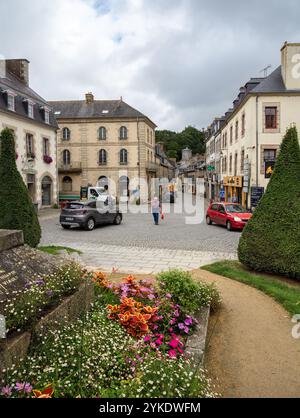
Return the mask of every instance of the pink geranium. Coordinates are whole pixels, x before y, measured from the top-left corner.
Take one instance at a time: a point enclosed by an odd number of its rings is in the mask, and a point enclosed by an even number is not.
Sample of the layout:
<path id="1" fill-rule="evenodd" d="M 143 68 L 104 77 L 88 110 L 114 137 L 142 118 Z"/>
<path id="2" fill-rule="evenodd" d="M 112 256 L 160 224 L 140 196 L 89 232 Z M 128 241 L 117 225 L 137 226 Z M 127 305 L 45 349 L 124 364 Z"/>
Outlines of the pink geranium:
<path id="1" fill-rule="evenodd" d="M 168 355 L 172 358 L 176 358 L 177 356 L 177 354 L 175 350 L 169 350 Z"/>

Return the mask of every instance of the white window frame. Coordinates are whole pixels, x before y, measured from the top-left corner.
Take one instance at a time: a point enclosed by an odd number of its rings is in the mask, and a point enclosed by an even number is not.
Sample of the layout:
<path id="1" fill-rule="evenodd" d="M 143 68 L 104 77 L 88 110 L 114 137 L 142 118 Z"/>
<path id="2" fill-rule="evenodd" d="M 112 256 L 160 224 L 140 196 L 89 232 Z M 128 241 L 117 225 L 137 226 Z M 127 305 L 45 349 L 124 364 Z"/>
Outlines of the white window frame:
<path id="1" fill-rule="evenodd" d="M 9 92 L 7 92 L 7 106 L 8 110 L 16 112 L 15 111 L 15 95 Z"/>

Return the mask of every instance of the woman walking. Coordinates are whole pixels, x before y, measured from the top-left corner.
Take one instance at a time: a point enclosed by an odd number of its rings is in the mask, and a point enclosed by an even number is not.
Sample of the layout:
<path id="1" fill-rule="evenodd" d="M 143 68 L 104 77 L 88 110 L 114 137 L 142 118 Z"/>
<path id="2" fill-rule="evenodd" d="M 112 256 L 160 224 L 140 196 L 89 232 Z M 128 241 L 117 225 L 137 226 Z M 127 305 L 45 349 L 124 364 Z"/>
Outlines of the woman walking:
<path id="1" fill-rule="evenodd" d="M 159 225 L 160 206 L 160 203 L 158 197 L 154 197 L 154 198 L 151 204 L 152 213 L 155 225 Z"/>

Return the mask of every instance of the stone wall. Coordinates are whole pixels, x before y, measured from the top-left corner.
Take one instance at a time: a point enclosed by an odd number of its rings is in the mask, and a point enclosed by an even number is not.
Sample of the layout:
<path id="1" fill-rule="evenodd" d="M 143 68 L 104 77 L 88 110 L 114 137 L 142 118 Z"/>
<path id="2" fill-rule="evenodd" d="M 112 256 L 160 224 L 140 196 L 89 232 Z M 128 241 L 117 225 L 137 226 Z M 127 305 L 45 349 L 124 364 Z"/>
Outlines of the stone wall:
<path id="1" fill-rule="evenodd" d="M 23 244 L 23 235 L 22 231 L 14 231 L 0 230 L 0 305 L 6 301 L 15 290 L 23 289 L 25 284 L 39 277 L 40 275 L 51 274 L 67 261 L 65 259 L 50 255 L 29 247 Z M 46 312 L 43 317 L 33 324 L 30 330 L 4 339 L 0 340 L 0 377 L 3 370 L 11 366 L 20 362 L 28 353 L 31 343 L 35 340 L 38 335 L 43 334 L 62 325 L 73 321 L 82 315 L 90 306 L 94 299 L 94 286 L 90 283 L 86 283 L 81 286 L 77 292 L 70 296 L 65 298 L 58 306 Z"/>

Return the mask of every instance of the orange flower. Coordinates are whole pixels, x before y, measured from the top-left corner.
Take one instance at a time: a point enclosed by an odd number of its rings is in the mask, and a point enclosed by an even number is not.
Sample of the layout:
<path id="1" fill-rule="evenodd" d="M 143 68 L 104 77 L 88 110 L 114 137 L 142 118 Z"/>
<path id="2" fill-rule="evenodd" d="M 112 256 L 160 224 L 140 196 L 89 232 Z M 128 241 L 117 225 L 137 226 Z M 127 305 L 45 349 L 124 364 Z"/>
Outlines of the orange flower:
<path id="1" fill-rule="evenodd" d="M 53 390 L 52 385 L 47 385 L 45 389 L 41 391 L 39 390 L 33 390 L 34 395 L 33 398 L 52 398 L 54 392 L 54 388 Z"/>

